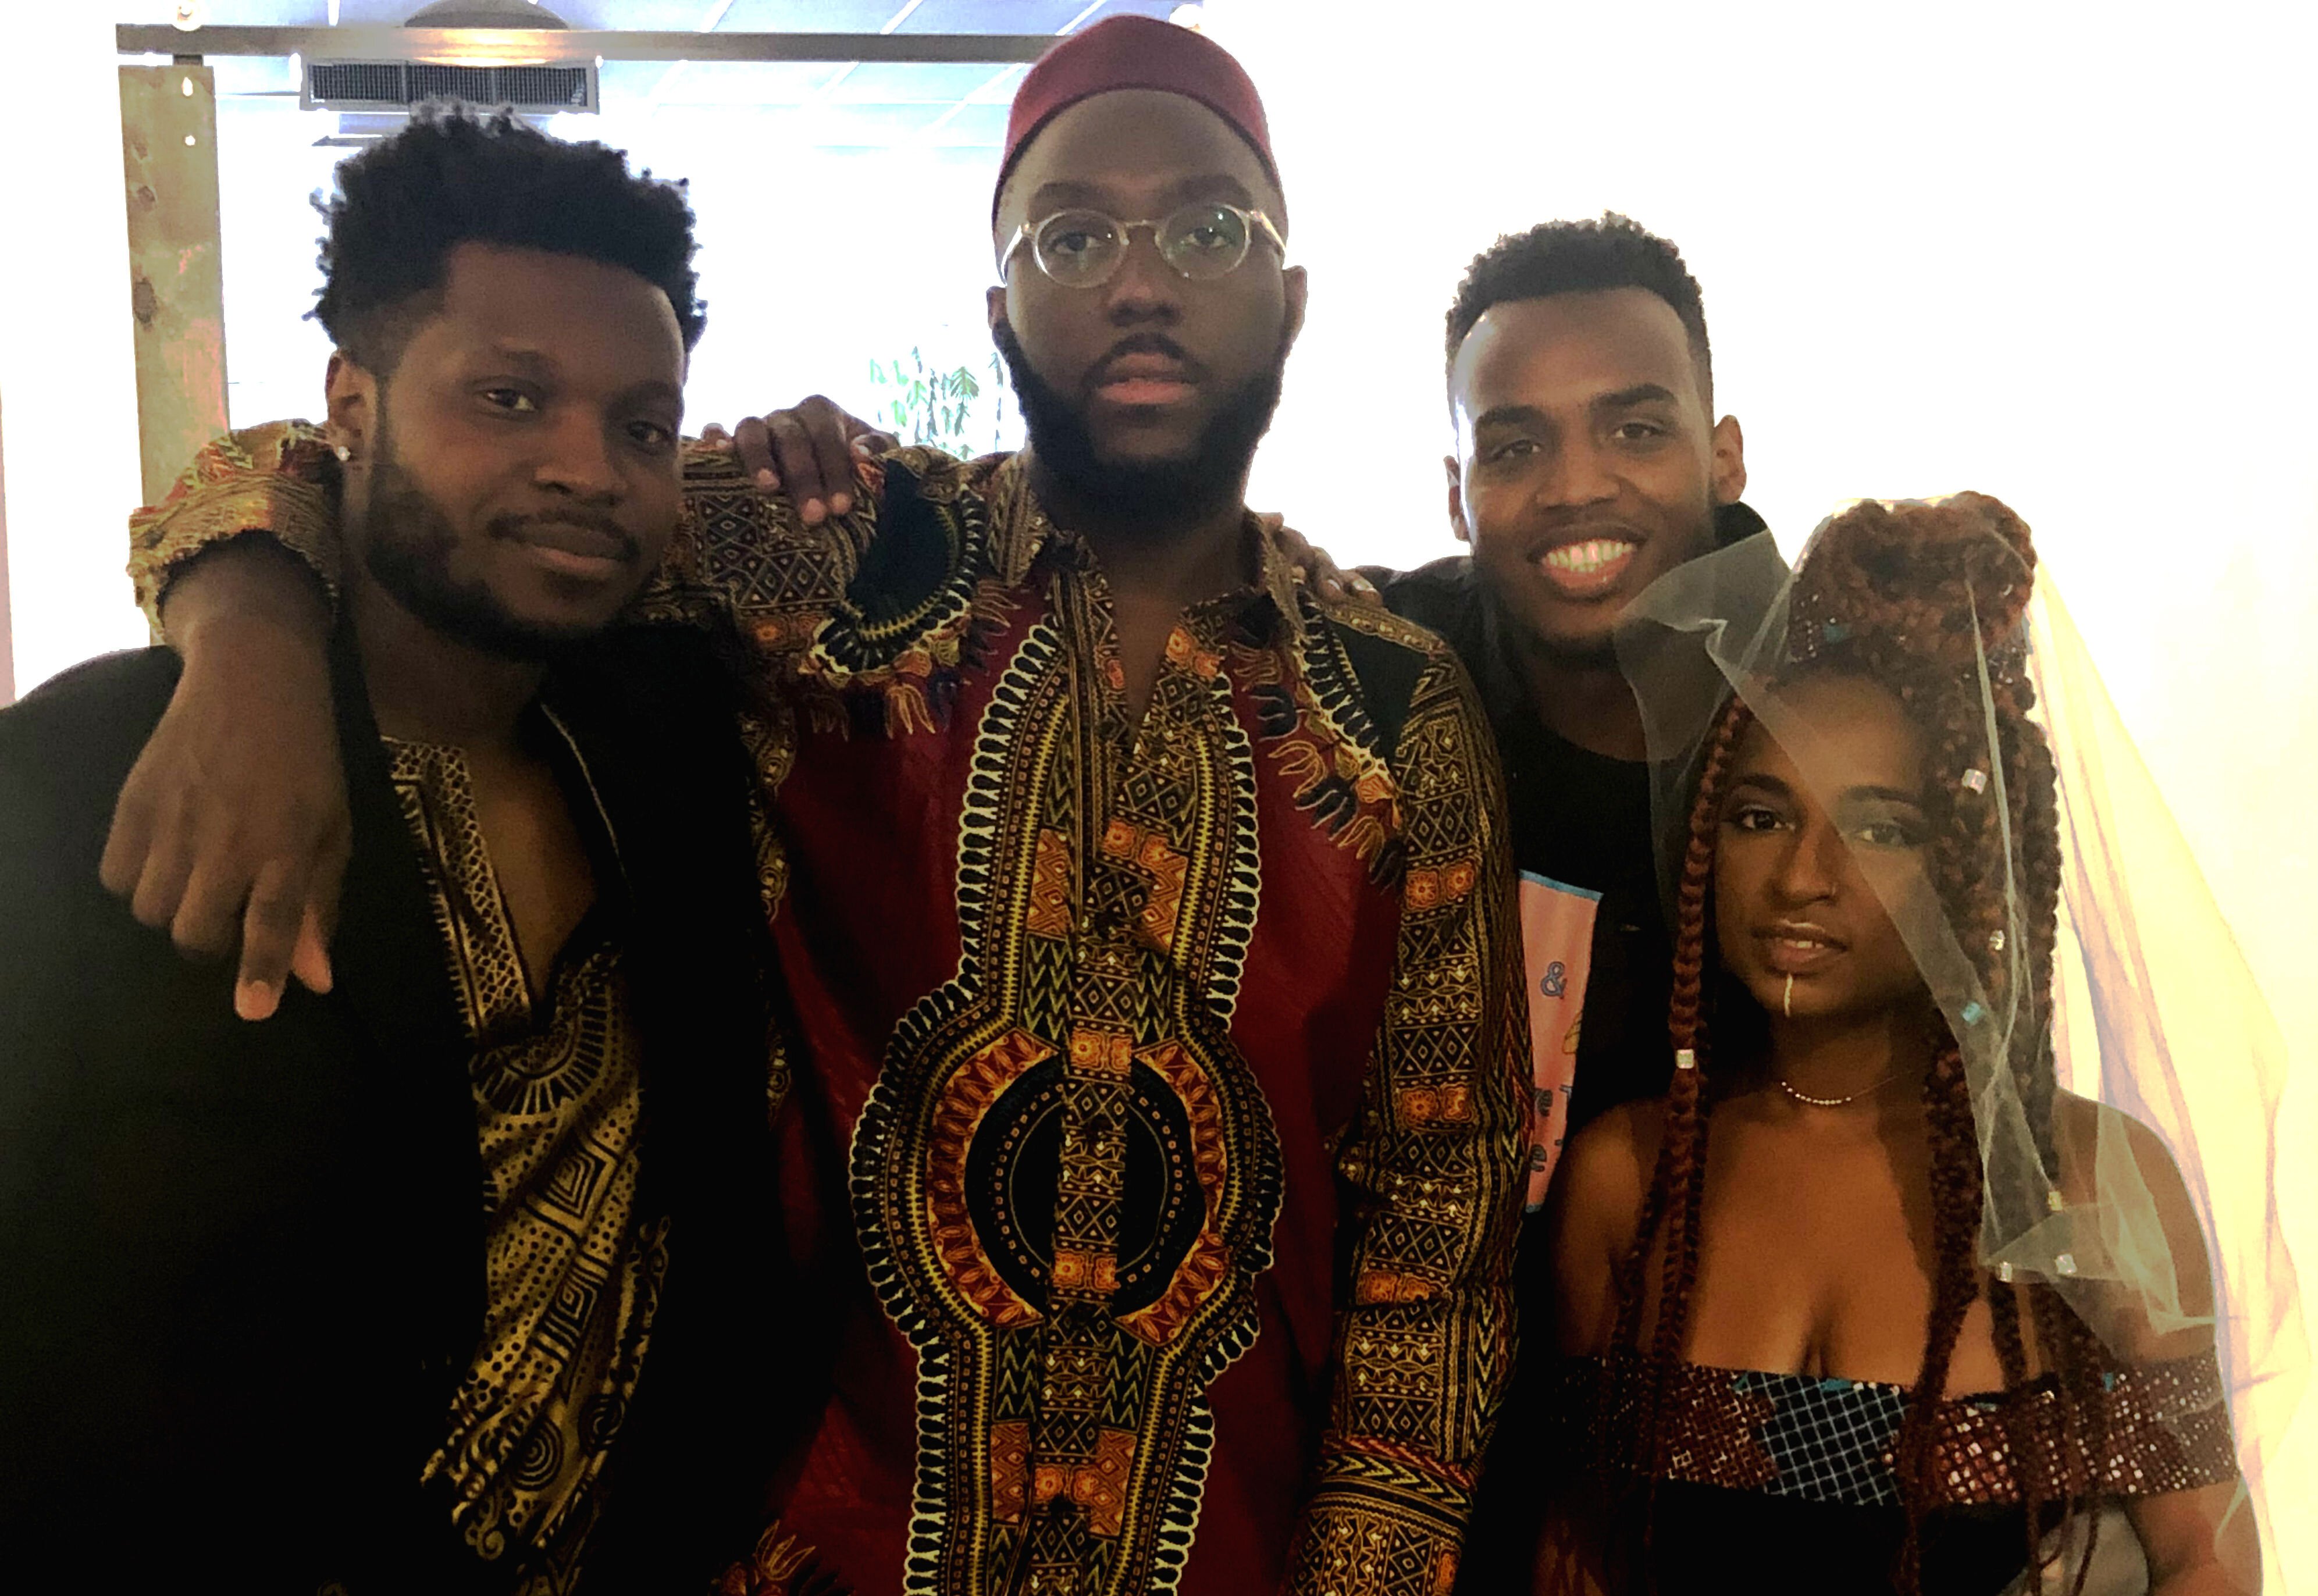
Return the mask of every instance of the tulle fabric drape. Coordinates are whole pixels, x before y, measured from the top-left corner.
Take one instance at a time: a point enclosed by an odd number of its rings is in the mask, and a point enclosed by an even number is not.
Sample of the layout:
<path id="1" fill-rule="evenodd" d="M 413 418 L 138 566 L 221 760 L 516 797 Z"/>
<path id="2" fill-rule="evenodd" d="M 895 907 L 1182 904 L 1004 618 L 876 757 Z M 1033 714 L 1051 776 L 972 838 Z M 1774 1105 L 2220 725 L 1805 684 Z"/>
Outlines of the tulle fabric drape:
<path id="1" fill-rule="evenodd" d="M 1974 665 L 1994 742 L 1993 684 L 2012 672 L 2029 681 L 2057 766 L 2062 898 L 2050 1011 L 2034 1003 L 2019 891 L 2021 838 L 2006 833 L 2005 995 L 1994 998 L 1930 892 L 1886 903 L 1964 1054 L 1984 1173 L 1981 1261 L 2000 1278 L 2050 1284 L 2111 1348 L 2133 1345 L 2137 1334 L 2193 1330 L 2208 1318 L 2231 1404 L 2244 1484 L 2236 1511 L 2254 1511 L 2273 1547 L 2264 1477 L 2301 1396 L 2309 1358 L 2296 1278 L 2279 1220 L 2277 1125 L 2287 1061 L 2281 1034 L 2165 802 L 2155 787 L 2045 569 L 2039 569 L 2026 617 L 1997 636 L 1981 623 Z M 1794 577 L 1766 533 L 1678 568 L 1637 600 L 1619 634 L 1619 654 L 1642 708 L 1651 758 L 1662 878 L 1671 883 L 1705 735 L 1734 690 L 1831 807 L 1844 783 L 1821 738 L 1783 686 L 1812 648 L 1818 618 L 1793 614 Z M 2094 1133 L 2068 1192 L 2041 1157 L 2015 1063 L 2040 1030 L 2050 1034 L 2059 1086 L 2089 1100 Z M 2133 1144 L 2130 1119 L 2154 1130 L 2179 1168 L 2203 1237 L 2170 1236 Z M 2175 1255 L 2200 1240 L 2211 1261 L 2216 1311 L 2205 1316 L 2183 1297 L 2197 1261 Z M 1973 765 L 1999 816 L 2008 813 L 2003 761 L 1990 752 Z"/>

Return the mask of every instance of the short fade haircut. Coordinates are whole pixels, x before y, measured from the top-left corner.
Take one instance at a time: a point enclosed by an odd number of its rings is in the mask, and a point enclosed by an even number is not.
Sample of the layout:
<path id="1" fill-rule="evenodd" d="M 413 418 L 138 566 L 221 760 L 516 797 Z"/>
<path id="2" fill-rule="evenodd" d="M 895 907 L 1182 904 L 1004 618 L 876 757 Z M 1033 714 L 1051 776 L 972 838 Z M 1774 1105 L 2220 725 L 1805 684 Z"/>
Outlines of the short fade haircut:
<path id="1" fill-rule="evenodd" d="M 1598 220 L 1551 221 L 1502 238 L 1473 259 L 1447 316 L 1446 363 L 1452 376 L 1459 350 L 1482 316 L 1496 304 L 1579 292 L 1637 287 L 1656 295 L 1674 309 L 1686 334 L 1710 411 L 1712 404 L 1712 357 L 1701 291 L 1675 245 L 1622 215 L 1606 211 Z"/>
<path id="2" fill-rule="evenodd" d="M 410 334 L 439 300 L 453 249 L 468 243 L 539 250 L 626 269 L 666 293 L 689 352 L 705 327 L 705 306 L 696 293 L 694 219 L 683 184 L 630 175 L 624 153 L 597 142 L 567 142 L 550 138 L 504 111 L 488 115 L 450 101 L 419 107 L 408 128 L 338 166 L 332 196 L 313 201 L 328 225 L 319 256 L 325 281 L 311 314 L 355 361 L 382 376 L 390 373 Z"/>

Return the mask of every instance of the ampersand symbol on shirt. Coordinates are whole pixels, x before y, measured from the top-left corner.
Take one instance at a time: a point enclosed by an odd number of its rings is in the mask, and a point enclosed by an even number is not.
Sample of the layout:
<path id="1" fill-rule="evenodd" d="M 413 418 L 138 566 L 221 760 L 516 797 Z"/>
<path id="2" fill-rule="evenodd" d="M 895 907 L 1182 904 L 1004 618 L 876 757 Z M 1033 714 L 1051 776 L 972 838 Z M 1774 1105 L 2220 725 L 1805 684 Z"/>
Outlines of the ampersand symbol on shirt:
<path id="1" fill-rule="evenodd" d="M 1543 996 L 1559 999 L 1566 994 L 1566 964 L 1558 960 L 1550 964 L 1541 982 L 1541 989 Z"/>

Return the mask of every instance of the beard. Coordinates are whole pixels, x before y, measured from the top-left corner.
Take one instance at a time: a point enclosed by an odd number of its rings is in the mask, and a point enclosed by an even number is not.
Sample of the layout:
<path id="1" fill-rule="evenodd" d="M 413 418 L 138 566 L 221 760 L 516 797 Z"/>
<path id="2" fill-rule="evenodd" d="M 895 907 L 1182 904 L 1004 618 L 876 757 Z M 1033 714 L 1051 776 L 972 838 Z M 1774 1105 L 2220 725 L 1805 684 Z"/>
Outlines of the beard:
<path id="1" fill-rule="evenodd" d="M 1038 373 L 1009 323 L 1001 319 L 992 332 L 1017 396 L 1031 450 L 1039 462 L 1072 491 L 1090 513 L 1120 525 L 1157 529 L 1234 508 L 1240 501 L 1248 468 L 1280 401 L 1289 343 L 1284 338 L 1268 366 L 1227 394 L 1187 454 L 1163 460 L 1123 461 L 1105 456 L 1091 432 L 1083 408 Z"/>
<path id="2" fill-rule="evenodd" d="M 398 462 L 382 417 L 370 470 L 370 493 L 355 521 L 365 573 L 409 613 L 436 633 L 491 657 L 526 664 L 553 664 L 597 632 L 537 625 L 512 613 L 481 581 L 462 581 L 451 569 L 459 535 L 452 521 Z M 497 525 L 486 529 L 494 536 L 500 534 Z"/>

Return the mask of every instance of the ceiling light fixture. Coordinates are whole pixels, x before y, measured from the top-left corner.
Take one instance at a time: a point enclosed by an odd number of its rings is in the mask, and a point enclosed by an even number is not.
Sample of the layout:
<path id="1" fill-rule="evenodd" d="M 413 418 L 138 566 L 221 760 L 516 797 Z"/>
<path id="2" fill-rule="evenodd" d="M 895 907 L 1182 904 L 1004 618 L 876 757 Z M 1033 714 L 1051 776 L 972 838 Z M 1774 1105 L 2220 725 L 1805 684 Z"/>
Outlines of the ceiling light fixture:
<path id="1" fill-rule="evenodd" d="M 505 66 L 544 64 L 559 58 L 552 50 L 542 51 L 541 33 L 569 30 L 570 25 L 562 16 L 528 0 L 435 0 L 404 20 L 405 29 L 459 31 L 466 34 L 448 51 L 432 52 L 423 58 L 437 64 Z"/>

